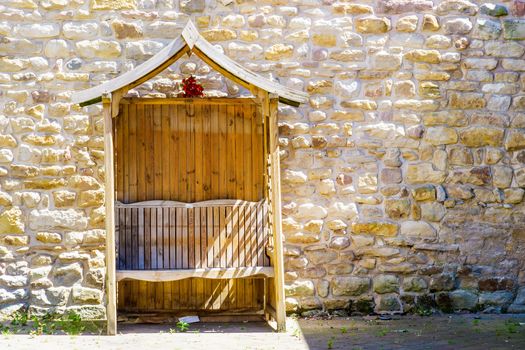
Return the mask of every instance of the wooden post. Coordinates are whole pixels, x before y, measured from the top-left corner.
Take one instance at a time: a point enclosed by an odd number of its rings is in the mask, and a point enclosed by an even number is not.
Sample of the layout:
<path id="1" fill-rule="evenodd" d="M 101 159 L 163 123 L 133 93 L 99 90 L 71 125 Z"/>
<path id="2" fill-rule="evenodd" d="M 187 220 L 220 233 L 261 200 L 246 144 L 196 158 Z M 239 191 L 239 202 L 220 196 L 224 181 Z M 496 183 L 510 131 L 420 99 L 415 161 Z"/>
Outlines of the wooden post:
<path id="1" fill-rule="evenodd" d="M 104 141 L 105 183 L 105 206 L 106 216 L 105 220 L 106 238 L 105 252 L 106 260 L 106 303 L 107 325 L 107 335 L 115 335 L 117 330 L 116 292 L 116 286 L 115 237 L 114 204 L 115 189 L 114 186 L 114 153 L 113 138 L 112 115 L 112 97 L 110 93 L 106 93 L 102 95 L 104 123 Z"/>
<path id="2" fill-rule="evenodd" d="M 275 317 L 277 324 L 277 331 L 282 332 L 286 330 L 286 316 L 284 286 L 284 272 L 282 230 L 281 203 L 280 168 L 277 109 L 278 105 L 278 96 L 274 95 L 260 89 L 259 94 L 262 101 L 262 113 L 268 127 L 264 129 L 267 134 L 268 147 L 266 156 L 268 160 L 269 190 L 269 197 L 271 205 L 271 225 L 273 240 L 273 259 L 272 259 L 274 270 L 274 299 Z"/>

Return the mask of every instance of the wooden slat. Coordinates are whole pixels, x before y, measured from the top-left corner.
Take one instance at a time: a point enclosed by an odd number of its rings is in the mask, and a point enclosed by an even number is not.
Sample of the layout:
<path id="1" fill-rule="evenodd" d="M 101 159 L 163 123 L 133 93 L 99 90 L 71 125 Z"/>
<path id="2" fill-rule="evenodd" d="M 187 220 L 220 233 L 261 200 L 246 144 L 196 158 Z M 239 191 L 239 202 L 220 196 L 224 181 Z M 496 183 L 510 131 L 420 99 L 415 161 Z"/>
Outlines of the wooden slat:
<path id="1" fill-rule="evenodd" d="M 157 212 L 158 208 L 152 208 L 150 212 L 150 243 L 151 269 L 157 269 L 158 264 L 157 239 L 157 223 L 156 225 L 157 217 Z"/>
<path id="2" fill-rule="evenodd" d="M 134 202 L 138 201 L 137 164 L 136 158 L 137 152 L 137 144 L 136 140 L 138 139 L 137 130 L 137 106 L 131 105 L 128 109 L 128 119 L 129 126 L 128 133 L 129 141 L 134 140 L 126 145 L 129 153 L 128 160 L 128 164 L 129 182 L 127 191 L 129 195 L 129 202 Z"/>
<path id="3" fill-rule="evenodd" d="M 176 209 L 174 208 L 168 208 L 169 212 L 169 268 L 173 270 L 176 266 Z"/>
<path id="4" fill-rule="evenodd" d="M 176 210 L 176 265 L 174 266 L 182 268 L 183 264 L 183 240 L 182 236 L 183 228 L 183 220 L 182 213 L 183 209 L 181 208 L 175 208 Z"/>
<path id="5" fill-rule="evenodd" d="M 152 208 L 144 208 L 144 269 L 152 269 L 151 248 L 151 212 Z"/>
<path id="6" fill-rule="evenodd" d="M 194 237 L 194 259 L 193 268 L 203 268 L 202 264 L 201 253 L 201 228 L 202 230 L 201 221 L 200 208 L 193 208 L 194 233 L 193 231 Z"/>
<path id="7" fill-rule="evenodd" d="M 222 231 L 221 227 L 220 218 L 220 207 L 214 207 L 210 209 L 214 210 L 213 211 L 213 239 L 214 243 L 213 250 L 213 267 L 219 267 L 222 265 L 220 247 Z"/>
<path id="8" fill-rule="evenodd" d="M 138 244 L 139 238 L 139 231 L 138 214 L 139 208 L 131 208 L 131 233 L 132 265 L 132 269 L 139 269 L 139 242 Z"/>
<path id="9" fill-rule="evenodd" d="M 188 226 L 188 210 L 182 210 L 182 215 L 181 222 L 182 224 L 181 229 L 181 233 L 182 241 L 181 239 L 182 253 L 182 263 L 181 268 L 185 269 L 189 268 L 189 250 L 194 248 L 193 247 L 189 247 Z"/>
<path id="10" fill-rule="evenodd" d="M 215 239 L 214 235 L 213 216 L 213 208 L 211 207 L 207 207 L 206 209 L 207 221 L 207 268 L 215 267 L 214 262 L 214 243 Z"/>
<path id="11" fill-rule="evenodd" d="M 221 171 L 220 162 L 220 155 L 221 145 L 220 141 L 219 118 L 219 105 L 212 105 L 210 113 L 211 124 L 210 139 L 210 155 L 211 167 L 209 171 L 211 173 L 211 177 L 210 198 L 207 198 L 207 200 L 215 198 L 221 198 L 221 194 L 219 185 L 221 184 L 220 177 Z"/>

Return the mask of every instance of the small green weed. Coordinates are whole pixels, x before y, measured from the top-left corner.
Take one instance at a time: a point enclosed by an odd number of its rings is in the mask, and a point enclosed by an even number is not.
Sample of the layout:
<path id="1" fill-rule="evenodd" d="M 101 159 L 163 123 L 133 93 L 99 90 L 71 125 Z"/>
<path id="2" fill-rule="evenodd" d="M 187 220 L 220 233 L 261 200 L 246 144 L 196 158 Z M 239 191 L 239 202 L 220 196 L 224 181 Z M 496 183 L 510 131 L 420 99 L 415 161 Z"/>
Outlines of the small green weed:
<path id="1" fill-rule="evenodd" d="M 0 325 L 0 332 L 3 336 L 7 336 L 13 334 L 11 329 L 6 325 Z"/>
<path id="2" fill-rule="evenodd" d="M 505 323 L 505 327 L 508 333 L 513 334 L 513 333 L 517 333 L 520 326 L 519 322 L 512 320 L 506 320 Z"/>
<path id="3" fill-rule="evenodd" d="M 382 328 L 384 329 L 379 330 L 377 334 L 379 337 L 383 337 L 387 335 L 389 332 L 390 331 L 386 328 Z"/>
<path id="4" fill-rule="evenodd" d="M 332 337 L 328 340 L 327 345 L 327 349 L 333 349 L 334 338 Z"/>
<path id="5" fill-rule="evenodd" d="M 299 338 L 301 335 L 301 330 L 298 328 L 294 329 L 294 330 L 292 334 L 294 337 Z"/>
<path id="6" fill-rule="evenodd" d="M 421 305 L 417 305 L 414 310 L 417 315 L 428 317 L 426 316 L 431 316 L 433 312 L 431 308 Z"/>
<path id="7" fill-rule="evenodd" d="M 341 327 L 340 332 L 341 330 L 341 334 L 343 334 L 347 333 L 348 329 L 347 327 Z"/>
<path id="8" fill-rule="evenodd" d="M 78 335 L 83 333 L 86 329 L 86 324 L 82 320 L 80 315 L 74 312 L 70 312 L 66 315 L 65 319 L 60 319 L 59 324 L 60 328 L 68 335 Z"/>
<path id="9" fill-rule="evenodd" d="M 179 321 L 176 325 L 180 332 L 185 332 L 189 329 L 190 325 L 189 323 L 183 321 Z"/>
<path id="10" fill-rule="evenodd" d="M 11 317 L 11 325 L 14 326 L 22 327 L 27 325 L 29 318 L 29 317 L 28 313 L 26 309 L 20 309 L 12 314 Z"/>
<path id="11" fill-rule="evenodd" d="M 37 315 L 30 316 L 26 310 L 19 310 L 12 314 L 10 323 L 11 327 L 4 326 L 2 329 L 0 326 L 0 332 L 4 333 L 9 332 L 19 333 L 22 332 L 26 332 L 32 335 L 54 334 L 60 332 L 70 335 L 79 335 L 87 329 L 88 324 L 82 320 L 80 315 L 72 310 L 63 316 L 55 313 L 47 313 L 41 316 Z M 90 326 L 95 324 L 89 323 Z"/>

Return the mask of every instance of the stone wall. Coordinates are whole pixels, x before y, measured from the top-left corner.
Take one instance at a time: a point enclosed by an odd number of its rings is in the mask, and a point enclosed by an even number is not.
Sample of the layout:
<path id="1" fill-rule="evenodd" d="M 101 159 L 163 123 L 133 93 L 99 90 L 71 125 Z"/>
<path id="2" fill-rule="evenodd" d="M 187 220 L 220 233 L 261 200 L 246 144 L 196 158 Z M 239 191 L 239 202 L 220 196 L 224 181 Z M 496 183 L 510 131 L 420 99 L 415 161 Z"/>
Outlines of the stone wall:
<path id="1" fill-rule="evenodd" d="M 312 95 L 308 105 L 298 108 L 280 106 L 280 119 L 287 306 L 290 311 L 349 309 L 353 311 L 403 312 L 436 304 L 443 309 L 525 311 L 525 190 L 525 30 L 525 5 L 518 0 L 496 4 L 458 0 L 362 0 L 358 1 L 310 0 L 243 1 L 217 0 L 1 0 L 0 9 L 0 311 L 5 315 L 25 304 L 35 313 L 76 309 L 85 317 L 104 318 L 104 259 L 103 156 L 101 105 L 79 108 L 68 103 L 71 91 L 82 89 L 121 74 L 149 58 L 179 33 L 189 17 L 194 19 L 204 36 L 246 67 Z M 131 93 L 136 96 L 175 96 L 182 77 L 195 73 L 210 96 L 248 95 L 192 56 Z"/>

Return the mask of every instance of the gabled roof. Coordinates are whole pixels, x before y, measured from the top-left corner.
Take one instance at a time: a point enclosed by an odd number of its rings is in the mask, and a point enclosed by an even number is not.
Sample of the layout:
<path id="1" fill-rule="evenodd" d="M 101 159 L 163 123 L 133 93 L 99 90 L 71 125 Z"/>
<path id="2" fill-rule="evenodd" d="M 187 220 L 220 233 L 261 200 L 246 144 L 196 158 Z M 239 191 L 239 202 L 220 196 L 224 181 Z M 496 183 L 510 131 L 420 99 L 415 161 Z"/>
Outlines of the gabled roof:
<path id="1" fill-rule="evenodd" d="M 141 84 L 164 70 L 185 54 L 195 53 L 206 63 L 230 79 L 252 91 L 254 87 L 258 88 L 279 96 L 279 100 L 284 103 L 297 106 L 308 101 L 308 95 L 304 92 L 288 88 L 280 84 L 263 77 L 245 68 L 222 53 L 200 35 L 196 27 L 190 20 L 185 27 L 182 34 L 151 58 L 134 69 L 92 88 L 73 93 L 72 101 L 84 106 L 100 102 L 102 94 L 116 91 L 124 88 L 128 90 Z"/>

